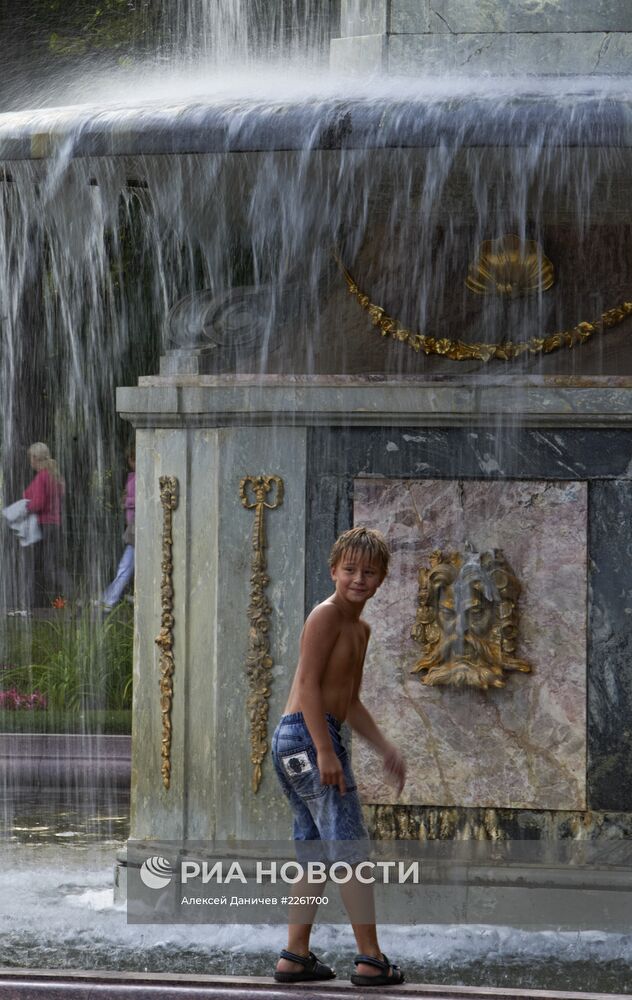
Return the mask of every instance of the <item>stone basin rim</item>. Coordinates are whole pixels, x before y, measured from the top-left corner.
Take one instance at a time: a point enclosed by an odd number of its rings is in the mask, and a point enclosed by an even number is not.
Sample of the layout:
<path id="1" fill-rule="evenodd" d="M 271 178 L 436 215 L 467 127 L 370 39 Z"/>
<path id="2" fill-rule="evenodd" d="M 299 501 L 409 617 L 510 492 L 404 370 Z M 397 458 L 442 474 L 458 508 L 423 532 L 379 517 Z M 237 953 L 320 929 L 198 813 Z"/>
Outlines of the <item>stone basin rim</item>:
<path id="1" fill-rule="evenodd" d="M 137 387 L 256 388 L 264 389 L 310 387 L 358 388 L 376 386 L 390 387 L 429 388 L 444 385 L 455 387 L 462 386 L 479 388 L 509 386 L 513 388 L 520 387 L 584 388 L 632 388 L 632 375 L 619 375 L 499 374 L 489 375 L 485 373 L 459 374 L 435 374 L 427 373 L 413 374 L 357 373 L 352 375 L 327 373 L 307 374 L 253 373 L 178 374 L 140 376 Z"/>
<path id="2" fill-rule="evenodd" d="M 523 93 L 508 94 L 504 103 L 488 94 L 402 100 L 395 97 L 328 99 L 291 103 L 258 101 L 206 102 L 168 106 L 55 108 L 0 114 L 0 160 L 43 160 L 60 155 L 72 158 L 160 155 L 345 151 L 433 148 L 442 143 L 456 148 L 520 148 L 536 141 L 545 147 L 584 148 L 632 148 L 632 99 L 624 92 L 609 94 L 596 89 L 592 92 L 566 95 L 556 100 L 549 94 Z"/>

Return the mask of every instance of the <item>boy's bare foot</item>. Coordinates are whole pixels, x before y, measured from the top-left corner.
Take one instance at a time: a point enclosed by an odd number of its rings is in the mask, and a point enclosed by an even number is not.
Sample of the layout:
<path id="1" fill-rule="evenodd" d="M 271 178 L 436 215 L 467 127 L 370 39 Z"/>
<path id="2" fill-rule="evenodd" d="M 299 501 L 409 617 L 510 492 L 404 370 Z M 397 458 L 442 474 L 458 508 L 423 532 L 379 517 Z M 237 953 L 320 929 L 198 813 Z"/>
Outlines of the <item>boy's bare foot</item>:
<path id="1" fill-rule="evenodd" d="M 384 957 L 382 951 L 370 949 L 365 949 L 362 956 L 357 955 L 354 963 L 357 974 L 369 976 L 379 975 L 381 970 L 377 967 L 363 962 L 358 962 L 358 958 L 363 957 L 369 957 L 375 959 L 380 962 L 384 961 Z"/>
<path id="2" fill-rule="evenodd" d="M 317 956 L 311 950 L 306 956 L 299 952 L 293 952 L 282 950 L 279 958 L 274 976 L 275 981 L 287 983 L 333 979 L 336 975 L 334 970 L 318 960 Z"/>
<path id="3" fill-rule="evenodd" d="M 276 971 L 285 973 L 300 972 L 303 970 L 303 966 L 295 962 L 290 961 L 281 957 L 276 964 Z M 306 959 L 310 956 L 306 954 L 301 956 Z"/>
<path id="4" fill-rule="evenodd" d="M 382 953 L 378 955 L 357 955 L 355 960 L 356 972 L 350 977 L 352 984 L 365 986 L 372 985 L 398 985 L 404 982 L 404 975 L 397 965 L 390 962 L 386 955 Z"/>
<path id="5" fill-rule="evenodd" d="M 381 970 L 378 968 L 369 964 L 360 962 L 355 966 L 357 974 L 368 976 L 377 976 L 381 974 Z M 393 972 L 392 965 L 389 969 L 389 976 L 392 976 Z"/>

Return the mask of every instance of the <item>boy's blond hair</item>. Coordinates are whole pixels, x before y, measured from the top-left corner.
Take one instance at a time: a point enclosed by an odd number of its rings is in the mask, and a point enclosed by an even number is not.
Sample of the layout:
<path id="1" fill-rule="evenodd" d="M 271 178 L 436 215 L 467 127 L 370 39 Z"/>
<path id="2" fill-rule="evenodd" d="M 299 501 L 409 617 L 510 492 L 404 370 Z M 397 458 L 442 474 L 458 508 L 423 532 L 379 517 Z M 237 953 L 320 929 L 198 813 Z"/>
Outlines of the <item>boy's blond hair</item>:
<path id="1" fill-rule="evenodd" d="M 390 553 L 385 538 L 379 531 L 361 526 L 357 526 L 342 533 L 337 539 L 332 548 L 329 558 L 330 569 L 334 568 L 347 552 L 359 553 L 374 563 L 383 576 L 387 575 L 390 557 Z"/>

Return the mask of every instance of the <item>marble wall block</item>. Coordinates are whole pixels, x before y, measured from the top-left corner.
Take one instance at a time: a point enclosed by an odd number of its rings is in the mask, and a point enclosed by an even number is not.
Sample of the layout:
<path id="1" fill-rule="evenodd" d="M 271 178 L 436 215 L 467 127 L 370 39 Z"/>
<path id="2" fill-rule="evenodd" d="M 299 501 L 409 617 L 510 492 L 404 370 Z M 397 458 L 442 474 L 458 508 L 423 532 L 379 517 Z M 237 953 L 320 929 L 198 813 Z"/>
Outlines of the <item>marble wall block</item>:
<path id="1" fill-rule="evenodd" d="M 565 427 L 531 428 L 514 424 L 494 428 L 417 428 L 393 427 L 340 429 L 314 428 L 309 430 L 308 461 L 307 521 L 310 526 L 307 538 L 306 612 L 332 592 L 326 556 L 338 533 L 352 526 L 354 480 L 360 476 L 422 479 L 509 480 L 513 479 L 552 480 L 559 485 L 576 479 L 588 482 L 588 560 L 589 568 L 587 678 L 588 734 L 587 810 L 608 810 L 613 814 L 632 810 L 632 536 L 632 433 L 624 427 L 570 429 Z M 442 814 L 430 806 L 400 807 L 408 818 L 411 809 Z M 530 817 L 536 813 L 513 810 L 510 815 Z M 581 829 L 585 835 L 588 819 L 581 819 Z M 620 391 L 613 386 L 609 391 L 613 397 Z M 598 836 L 611 836 L 602 829 Z"/>
<path id="2" fill-rule="evenodd" d="M 632 49 L 632 32 L 560 32 L 485 32 L 454 34 L 443 32 L 420 34 L 396 34 L 389 36 L 387 59 L 388 72 L 397 75 L 430 75 L 452 73 L 503 75 L 522 74 L 557 75 L 628 74 Z M 350 68 L 357 72 L 359 53 L 354 57 L 348 52 Z"/>
<path id="3" fill-rule="evenodd" d="M 539 33 L 564 32 L 624 32 L 632 30 L 632 7 L 627 0 L 527 0 L 342 0 L 341 15 L 341 34 L 346 35 L 358 35 L 384 31 L 392 33 L 448 33 L 452 34 L 498 32 Z"/>
<path id="4" fill-rule="evenodd" d="M 623 32 L 632 30 L 632 7 L 627 0 L 433 0 L 421 3 L 417 0 L 392 0 L 391 13 L 391 31 L 426 31 L 447 33 L 512 32 L 542 33 L 559 32 L 591 32 L 600 31 Z"/>
<path id="5" fill-rule="evenodd" d="M 587 581 L 587 485 L 582 482 L 413 480 L 358 478 L 354 484 L 354 520 L 385 532 L 393 554 L 390 576 L 364 611 L 373 631 L 363 681 L 363 698 L 380 725 L 404 749 L 410 775 L 400 802 L 441 806 L 541 809 L 582 809 L 586 807 L 586 603 Z M 510 675 L 506 688 L 486 691 L 425 686 L 411 671 L 422 650 L 410 637 L 417 605 L 417 572 L 434 549 L 462 550 L 467 540 L 480 552 L 500 548 L 523 585 L 518 655 L 531 663 L 534 673 Z M 396 803 L 396 792 L 384 779 L 372 751 L 358 741 L 353 745 L 356 773 L 365 803 Z"/>

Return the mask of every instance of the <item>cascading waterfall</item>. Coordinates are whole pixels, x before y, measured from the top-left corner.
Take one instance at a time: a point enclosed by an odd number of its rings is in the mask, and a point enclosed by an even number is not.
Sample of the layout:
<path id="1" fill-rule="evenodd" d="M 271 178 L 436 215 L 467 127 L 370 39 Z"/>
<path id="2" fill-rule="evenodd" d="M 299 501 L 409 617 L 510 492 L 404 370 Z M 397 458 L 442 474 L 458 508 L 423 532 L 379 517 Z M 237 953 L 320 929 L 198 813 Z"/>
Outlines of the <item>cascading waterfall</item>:
<path id="1" fill-rule="evenodd" d="M 408 374 L 445 370 L 447 364 L 373 331 L 358 305 L 349 298 L 336 254 L 372 300 L 411 329 L 435 336 L 502 342 L 509 323 L 514 341 L 576 325 L 625 297 L 627 274 L 619 262 L 626 229 L 594 260 L 595 224 L 621 154 L 616 91 L 596 96 L 481 92 L 468 99 L 455 88 L 409 87 L 408 95 L 385 97 L 369 88 L 343 101 L 322 91 L 288 103 L 267 80 L 270 96 L 209 99 L 197 102 L 15 114 L 0 120 L 0 152 L 49 130 L 56 136 L 57 154 L 48 161 L 6 160 L 1 187 L 0 274 L 4 306 L 2 368 L 4 415 L 5 496 L 17 496 L 24 469 L 20 450 L 32 439 L 47 439 L 69 477 L 68 506 L 81 546 L 76 573 L 94 596 L 104 575 L 98 538 L 105 531 L 102 488 L 122 447 L 113 405 L 115 384 L 155 367 L 166 347 L 205 347 L 209 372 L 385 372 Z M 550 248 L 571 225 L 576 243 L 577 273 L 564 275 L 565 295 L 552 303 L 541 295 L 502 304 L 468 293 L 462 277 L 488 234 L 513 234 Z M 182 325 L 180 302 L 196 291 L 216 303 L 215 332 Z M 170 148 L 182 138 L 210 151 L 184 155 L 151 155 L 144 150 Z M 245 309 L 252 329 L 229 344 L 233 310 Z M 352 336 L 334 328 L 340 301 L 363 333 Z M 535 372 L 542 370 L 543 357 L 528 355 L 514 365 Z M 482 370 L 480 362 L 464 362 L 459 372 Z M 111 145 L 120 155 L 88 155 Z"/>
<path id="2" fill-rule="evenodd" d="M 264 0 L 179 0 L 164 7 L 161 16 L 162 45 L 176 61 L 206 62 L 216 66 L 243 66 L 249 63 L 296 59 L 318 63 L 327 62 L 335 5 L 331 0 L 284 0 L 280 3 L 269 3 Z"/>
<path id="3" fill-rule="evenodd" d="M 130 0 L 126 5 L 109 1 L 90 15 L 89 4 L 77 4 L 66 13 L 44 0 L 33 0 L 27 6 L 3 13 L 3 32 L 0 41 L 0 57 L 4 63 L 0 103 L 0 111 L 83 103 L 93 98 L 101 103 L 118 92 L 127 95 L 137 89 L 141 80 L 150 78 L 154 96 L 162 92 L 170 96 L 198 74 L 200 91 L 204 91 L 210 75 L 217 72 L 240 75 L 245 67 L 273 66 L 280 80 L 292 66 L 299 82 L 306 70 L 328 66 L 330 39 L 339 35 L 339 0 L 177 0 L 161 3 L 145 0 Z"/>

